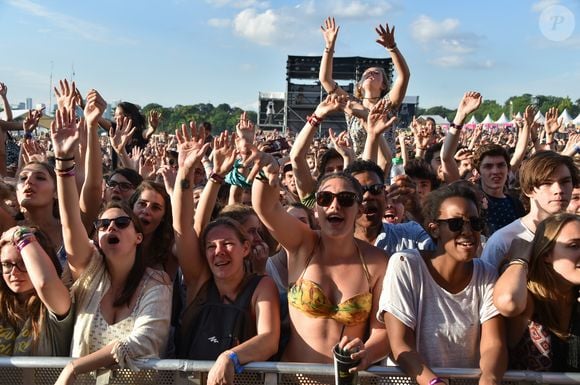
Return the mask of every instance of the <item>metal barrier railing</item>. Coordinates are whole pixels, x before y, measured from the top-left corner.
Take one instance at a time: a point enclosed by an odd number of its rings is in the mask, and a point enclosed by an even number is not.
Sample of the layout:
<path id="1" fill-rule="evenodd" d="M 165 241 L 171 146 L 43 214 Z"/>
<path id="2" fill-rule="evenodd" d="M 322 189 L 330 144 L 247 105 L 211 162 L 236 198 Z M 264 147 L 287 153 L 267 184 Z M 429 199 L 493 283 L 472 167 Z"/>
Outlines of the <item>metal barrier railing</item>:
<path id="1" fill-rule="evenodd" d="M 101 372 L 98 376 L 82 375 L 75 384 L 154 384 L 165 385 L 204 384 L 207 373 L 213 365 L 213 361 L 170 360 L 146 360 L 139 364 L 140 372 L 132 372 L 128 370 L 118 370 L 109 375 L 110 371 Z M 255 384 L 273 385 L 306 384 L 334 384 L 334 365 L 275 362 L 255 362 L 245 365 L 244 373 L 237 375 L 235 381 L 236 385 Z M 8 384 L 43 385 L 54 384 L 62 368 L 69 362 L 70 358 L 42 357 L 0 357 L 0 385 Z M 523 384 L 527 383 L 542 384 L 580 384 L 580 373 L 563 373 L 520 371 L 507 371 L 504 377 L 503 384 Z M 369 385 L 382 384 L 415 384 L 397 367 L 374 366 L 359 374 L 361 384 Z M 449 379 L 451 384 L 477 384 L 480 371 L 475 369 L 441 368 L 434 371 L 441 377 Z"/>

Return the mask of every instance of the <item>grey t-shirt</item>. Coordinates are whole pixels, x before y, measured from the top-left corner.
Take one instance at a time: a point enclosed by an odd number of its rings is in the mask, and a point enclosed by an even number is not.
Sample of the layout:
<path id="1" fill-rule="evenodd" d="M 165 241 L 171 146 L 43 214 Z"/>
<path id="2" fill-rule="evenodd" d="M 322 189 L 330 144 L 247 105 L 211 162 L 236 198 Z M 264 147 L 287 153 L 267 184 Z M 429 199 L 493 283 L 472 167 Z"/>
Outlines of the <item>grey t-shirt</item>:
<path id="1" fill-rule="evenodd" d="M 434 281 L 421 255 L 415 250 L 408 250 L 394 254 L 390 259 L 385 277 L 379 305 L 378 319 L 383 322 L 383 312 L 389 312 L 407 326 L 415 331 L 416 348 L 430 367 L 452 367 L 475 368 L 479 367 L 479 349 L 481 324 L 499 314 L 492 301 L 493 288 L 497 275 L 493 267 L 478 259 L 473 260 L 473 273 L 470 283 L 460 292 L 455 294 L 449 293 Z"/>
<path id="2" fill-rule="evenodd" d="M 481 259 L 497 269 L 499 269 L 511 245 L 512 241 L 516 238 L 520 238 L 530 242 L 534 239 L 534 233 L 523 224 L 521 217 L 508 225 L 498 230 L 488 239 L 482 252 Z"/>

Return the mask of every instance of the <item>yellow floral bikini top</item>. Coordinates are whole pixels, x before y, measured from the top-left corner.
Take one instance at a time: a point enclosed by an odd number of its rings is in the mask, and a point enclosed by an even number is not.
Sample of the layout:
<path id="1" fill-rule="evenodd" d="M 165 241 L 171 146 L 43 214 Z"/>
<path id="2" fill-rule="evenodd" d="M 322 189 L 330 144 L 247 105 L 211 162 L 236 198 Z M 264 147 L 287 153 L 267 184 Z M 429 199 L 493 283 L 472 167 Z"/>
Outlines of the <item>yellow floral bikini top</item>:
<path id="1" fill-rule="evenodd" d="M 300 277 L 296 282 L 292 284 L 288 292 L 288 301 L 290 305 L 312 317 L 317 318 L 330 318 L 346 326 L 354 326 L 366 322 L 370 314 L 372 307 L 372 299 L 370 274 L 360 250 L 357 245 L 358 253 L 365 276 L 369 285 L 369 292 L 356 295 L 348 299 L 337 305 L 331 302 L 317 283 L 303 278 L 306 270 L 314 255 L 314 251 L 307 260 L 306 265 Z"/>

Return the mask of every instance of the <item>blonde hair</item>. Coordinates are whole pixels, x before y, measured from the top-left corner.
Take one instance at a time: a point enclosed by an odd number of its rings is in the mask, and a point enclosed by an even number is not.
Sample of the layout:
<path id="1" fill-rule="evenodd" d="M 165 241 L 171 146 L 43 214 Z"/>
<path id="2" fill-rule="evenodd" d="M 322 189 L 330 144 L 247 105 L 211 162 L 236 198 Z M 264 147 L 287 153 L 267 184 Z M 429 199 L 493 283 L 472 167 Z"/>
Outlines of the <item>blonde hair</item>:
<path id="1" fill-rule="evenodd" d="M 569 331 L 561 328 L 559 318 L 563 308 L 570 305 L 570 300 L 574 300 L 576 292 L 562 292 L 559 288 L 563 279 L 554 269 L 552 264 L 545 260 L 553 251 L 562 228 L 567 224 L 574 221 L 580 221 L 580 215 L 565 213 L 558 213 L 547 218 L 538 225 L 532 245 L 532 252 L 530 259 L 527 286 L 534 300 L 535 314 L 537 320 L 560 338 L 565 338 L 569 336 Z"/>
<path id="2" fill-rule="evenodd" d="M 364 79 L 364 73 L 371 68 L 376 68 L 382 75 L 383 83 L 382 81 L 383 88 L 380 95 L 381 98 L 385 96 L 389 90 L 388 76 L 385 69 L 382 67 L 368 67 L 363 73 L 363 78 L 356 83 L 354 92 L 354 96 L 359 99 L 363 99 L 365 96 L 363 91 L 362 86 Z"/>

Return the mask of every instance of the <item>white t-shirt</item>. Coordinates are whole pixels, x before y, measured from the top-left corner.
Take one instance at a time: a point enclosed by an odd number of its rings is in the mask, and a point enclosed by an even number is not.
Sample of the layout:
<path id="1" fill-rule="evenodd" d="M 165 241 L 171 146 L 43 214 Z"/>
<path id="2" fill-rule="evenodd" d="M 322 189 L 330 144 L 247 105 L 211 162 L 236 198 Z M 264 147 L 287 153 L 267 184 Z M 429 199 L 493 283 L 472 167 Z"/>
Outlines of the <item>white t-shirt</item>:
<path id="1" fill-rule="evenodd" d="M 508 225 L 494 232 L 490 238 L 488 239 L 482 252 L 481 259 L 494 267 L 498 270 L 510 247 L 512 242 L 516 238 L 520 238 L 530 242 L 534 239 L 534 233 L 523 224 L 521 217 Z"/>
<path id="2" fill-rule="evenodd" d="M 454 294 L 448 292 L 437 284 L 432 277 L 423 259 L 417 250 L 407 250 L 395 254 L 390 258 L 385 277 L 379 305 L 378 320 L 383 321 L 382 312 L 390 313 L 415 332 L 416 348 L 430 367 L 452 367 L 479 368 L 479 346 L 482 324 L 499 313 L 492 302 L 493 288 L 497 275 L 493 267 L 478 259 L 473 260 L 473 274 L 470 282 L 461 292 Z"/>

